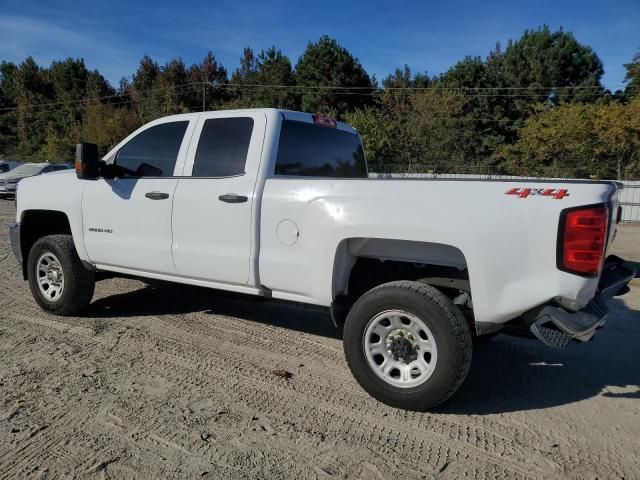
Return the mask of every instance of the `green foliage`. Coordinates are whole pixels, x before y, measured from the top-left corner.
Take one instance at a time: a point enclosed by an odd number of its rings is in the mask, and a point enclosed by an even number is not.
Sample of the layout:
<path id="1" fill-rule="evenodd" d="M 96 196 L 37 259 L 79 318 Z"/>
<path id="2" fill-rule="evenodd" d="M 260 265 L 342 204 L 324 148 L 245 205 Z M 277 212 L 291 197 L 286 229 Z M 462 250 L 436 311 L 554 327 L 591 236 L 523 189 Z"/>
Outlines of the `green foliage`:
<path id="1" fill-rule="evenodd" d="M 0 64 L 0 152 L 14 151 L 17 146 L 17 137 L 15 125 L 15 114 L 11 109 L 15 108 L 16 92 L 15 78 L 17 70 L 17 66 L 13 63 L 3 61 Z"/>
<path id="2" fill-rule="evenodd" d="M 131 84 L 127 86 L 126 91 L 131 98 L 134 111 L 138 114 L 144 123 L 157 118 L 173 114 L 189 112 L 186 102 L 195 89 L 188 84 L 185 64 L 179 59 L 172 60 L 161 67 L 149 57 L 145 56 L 141 61 L 138 70 L 134 73 Z"/>
<path id="3" fill-rule="evenodd" d="M 634 178 L 640 175 L 640 98 L 626 105 L 612 102 L 607 104 L 569 104 L 558 107 L 545 109 L 535 116 L 530 117 L 519 131 L 519 138 L 514 144 L 504 146 L 500 152 L 507 172 L 520 175 L 584 178 Z"/>
<path id="4" fill-rule="evenodd" d="M 436 89 L 412 90 L 406 86 L 384 89 L 377 97 L 376 107 L 369 107 L 347 114 L 346 120 L 358 129 L 363 139 L 366 154 L 373 171 L 397 171 L 417 165 L 424 165 L 438 170 L 464 164 L 463 138 L 466 133 L 459 120 L 466 104 L 466 99 L 449 91 Z M 408 70 L 401 74 L 407 86 L 416 85 Z"/>
<path id="5" fill-rule="evenodd" d="M 600 80 L 604 72 L 602 62 L 591 48 L 580 44 L 571 33 L 560 30 L 552 33 L 546 25 L 536 30 L 526 30 L 521 38 L 507 46 L 504 57 L 504 77 L 508 86 L 514 88 L 513 93 L 517 97 L 518 109 L 526 112 L 537 104 L 549 100 L 555 104 L 574 101 L 593 101 L 603 91 Z"/>
<path id="6" fill-rule="evenodd" d="M 126 108 L 119 108 L 115 106 L 103 103 L 97 100 L 93 100 L 86 105 L 79 141 L 98 144 L 100 155 L 105 155 L 109 149 L 143 124 L 141 118 L 130 109 Z"/>
<path id="7" fill-rule="evenodd" d="M 629 98 L 636 98 L 640 96 L 640 51 L 635 54 L 631 62 L 624 65 L 626 70 L 625 81 L 626 82 L 625 95 Z"/>
<path id="8" fill-rule="evenodd" d="M 303 111 L 316 112 L 340 116 L 345 112 L 366 106 L 371 103 L 370 95 L 373 91 L 373 82 L 358 60 L 335 40 L 327 36 L 322 36 L 317 43 L 309 43 L 304 53 L 299 59 L 295 69 L 295 81 L 301 92 L 301 107 Z"/>
<path id="9" fill-rule="evenodd" d="M 283 55 L 281 51 L 274 46 L 266 50 L 261 51 L 256 58 L 252 49 L 246 47 L 240 61 L 240 66 L 233 74 L 231 78 L 231 91 L 234 99 L 227 105 L 238 108 L 261 107 L 296 109 L 300 101 L 293 90 L 294 84 L 292 66 L 289 58 Z"/>
<path id="10" fill-rule="evenodd" d="M 580 44 L 571 33 L 541 28 L 529 30 L 502 50 L 499 44 L 485 57 L 465 57 L 440 76 L 431 77 L 425 73 L 414 74 L 406 64 L 383 79 L 380 88 L 351 53 L 327 35 L 308 45 L 294 68 L 289 58 L 274 46 L 255 54 L 251 48 L 244 49 L 240 62 L 230 77 L 211 51 L 199 63 L 187 66 L 179 57 L 161 64 L 145 55 L 133 75 L 122 80 L 116 90 L 96 71 L 89 71 L 82 60 L 70 58 L 43 67 L 30 57 L 21 63 L 0 62 L 0 158 L 9 156 L 56 160 L 70 160 L 76 141 L 96 142 L 103 154 L 137 127 L 158 117 L 177 113 L 228 108 L 273 107 L 324 113 L 347 121 L 359 129 L 372 170 L 453 172 L 612 178 L 640 176 L 640 52 L 626 66 L 626 90 L 612 95 L 601 87 L 602 63 L 590 47 Z"/>
<path id="11" fill-rule="evenodd" d="M 463 117 L 464 121 L 466 158 L 475 158 L 479 162 L 489 164 L 495 161 L 493 154 L 498 146 L 511 141 L 515 137 L 516 121 L 522 116 L 517 110 L 512 97 L 510 97 L 504 74 L 504 56 L 498 43 L 496 49 L 489 54 L 486 61 L 478 57 L 467 57 L 453 66 L 438 79 L 438 85 L 444 88 L 453 89 L 459 95 L 466 96 L 467 102 Z"/>

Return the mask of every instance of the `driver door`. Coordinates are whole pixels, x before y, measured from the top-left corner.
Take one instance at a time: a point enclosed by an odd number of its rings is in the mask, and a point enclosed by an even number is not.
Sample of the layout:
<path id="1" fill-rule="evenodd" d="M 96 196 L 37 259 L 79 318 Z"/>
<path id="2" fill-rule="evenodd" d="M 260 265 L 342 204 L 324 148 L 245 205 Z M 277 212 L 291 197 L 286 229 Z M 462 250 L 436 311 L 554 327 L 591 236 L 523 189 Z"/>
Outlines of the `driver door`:
<path id="1" fill-rule="evenodd" d="M 171 120 L 163 119 L 149 124 L 129 137 L 116 154 L 114 163 L 130 172 L 122 178 L 107 179 L 101 178 L 96 181 L 87 181 L 82 202 L 84 243 L 90 260 L 99 266 L 166 274 L 175 274 L 171 253 L 172 238 L 171 217 L 173 198 L 178 181 L 176 177 L 182 170 L 195 119 L 172 117 Z"/>

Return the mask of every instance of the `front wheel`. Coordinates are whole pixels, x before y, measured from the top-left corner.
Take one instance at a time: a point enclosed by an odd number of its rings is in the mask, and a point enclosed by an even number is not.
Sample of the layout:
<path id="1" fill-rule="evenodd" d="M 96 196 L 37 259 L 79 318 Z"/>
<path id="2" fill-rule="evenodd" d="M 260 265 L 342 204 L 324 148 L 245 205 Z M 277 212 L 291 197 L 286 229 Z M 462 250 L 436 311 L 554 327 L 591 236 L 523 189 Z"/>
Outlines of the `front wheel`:
<path id="1" fill-rule="evenodd" d="M 88 306 L 93 296 L 95 285 L 94 273 L 85 267 L 78 256 L 71 235 L 50 235 L 41 238 L 35 242 L 28 255 L 27 266 L 28 279 L 31 291 L 38 305 L 44 310 L 57 315 L 71 315 L 78 312 Z"/>
<path id="2" fill-rule="evenodd" d="M 346 320 L 344 332 L 344 347 L 348 365 L 360 385 L 373 397 L 391 406 L 412 410 L 424 411 L 442 404 L 460 387 L 470 368 L 472 353 L 472 340 L 468 325 L 462 313 L 452 301 L 435 288 L 418 282 L 406 281 L 397 281 L 378 286 L 365 294 L 355 303 Z"/>

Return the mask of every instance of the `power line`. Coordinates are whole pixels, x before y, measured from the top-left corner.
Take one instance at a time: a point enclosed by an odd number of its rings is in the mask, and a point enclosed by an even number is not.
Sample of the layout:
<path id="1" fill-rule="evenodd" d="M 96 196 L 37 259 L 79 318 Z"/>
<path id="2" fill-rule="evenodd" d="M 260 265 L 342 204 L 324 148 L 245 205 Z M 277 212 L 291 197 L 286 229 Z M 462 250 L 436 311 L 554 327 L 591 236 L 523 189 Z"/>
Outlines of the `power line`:
<path id="1" fill-rule="evenodd" d="M 403 93 L 426 91 L 446 92 L 457 96 L 472 97 L 523 98 L 551 98 L 573 96 L 573 91 L 581 91 L 582 96 L 598 97 L 612 95 L 607 91 L 598 86 L 530 87 L 448 87 L 440 86 L 418 87 L 381 87 L 317 86 L 289 85 L 220 83 L 214 84 L 207 82 L 186 82 L 188 83 L 154 87 L 144 91 L 145 95 L 155 92 L 160 92 L 166 89 L 178 89 L 193 86 L 225 89 L 230 90 L 276 90 L 277 93 L 316 94 L 322 91 L 328 91 L 333 95 L 375 96 L 387 91 Z M 127 96 L 131 97 L 132 93 L 126 93 L 101 96 L 92 96 L 74 100 L 51 102 L 21 106 L 0 108 L 0 112 L 10 112 L 22 109 L 26 110 L 64 105 L 87 103 L 92 101 L 119 98 Z M 546 93 L 474 93 L 472 92 L 514 91 L 512 90 L 525 92 L 545 89 Z M 114 102 L 113 105 L 124 102 Z M 594 90 L 591 94 L 587 91 Z M 134 102 L 139 100 L 133 98 Z"/>
<path id="2" fill-rule="evenodd" d="M 155 99 L 156 98 L 148 94 L 148 96 L 137 99 L 136 100 L 132 99 L 107 104 L 105 105 L 111 106 L 127 104 L 141 104 Z M 29 122 L 25 122 L 25 125 L 32 127 L 41 125 L 45 125 L 53 121 L 49 118 L 41 118 L 34 121 Z M 51 112 L 44 110 L 36 111 L 27 114 L 28 117 L 33 117 L 42 116 Z M 175 96 L 181 94 L 197 92 L 197 89 L 193 88 L 193 89 L 177 92 L 170 93 L 169 96 Z"/>
<path id="3" fill-rule="evenodd" d="M 46 107 L 82 103 L 86 103 L 97 100 L 103 100 L 115 98 L 119 98 L 127 96 L 131 96 L 131 93 L 127 92 L 123 93 L 100 96 L 89 96 L 74 100 L 60 101 L 37 104 L 26 105 L 22 107 L 10 107 L 0 108 L 0 111 L 10 111 L 22 108 L 29 109 L 39 107 Z M 206 82 L 189 82 L 180 84 L 163 86 L 153 87 L 144 91 L 145 94 L 152 92 L 160 91 L 170 88 L 168 89 L 182 88 L 197 85 L 201 86 L 208 83 Z"/>
<path id="4" fill-rule="evenodd" d="M 235 84 L 228 83 L 219 85 L 234 87 L 259 87 L 282 88 L 301 88 L 324 89 L 355 90 L 448 90 L 547 90 L 570 89 L 595 89 L 604 90 L 603 86 L 552 86 L 548 87 L 542 86 L 518 87 L 464 87 L 442 86 L 435 86 L 414 87 L 410 86 L 402 87 L 388 87 L 384 86 L 380 87 L 356 86 L 336 86 L 318 85 L 314 86 L 310 85 L 291 85 L 257 84 Z"/>
<path id="5" fill-rule="evenodd" d="M 118 96 L 121 98 L 129 97 L 129 99 L 115 102 L 101 103 L 101 105 L 110 106 L 114 106 L 128 104 L 136 104 L 143 103 L 156 98 L 153 94 L 149 94 L 141 96 L 127 94 Z M 38 110 L 31 109 L 30 113 L 25 111 L 24 116 L 27 118 L 48 113 L 58 105 L 46 105 Z M 189 94 L 198 91 L 197 87 L 185 88 L 186 84 L 177 91 L 167 92 L 170 97 L 184 94 Z M 99 97 L 91 97 L 82 101 L 88 104 L 94 101 L 97 101 Z M 18 110 L 20 107 L 14 107 L 13 111 Z M 108 96 L 108 98 L 113 98 L 112 96 Z M 79 103 L 78 101 L 73 103 Z"/>

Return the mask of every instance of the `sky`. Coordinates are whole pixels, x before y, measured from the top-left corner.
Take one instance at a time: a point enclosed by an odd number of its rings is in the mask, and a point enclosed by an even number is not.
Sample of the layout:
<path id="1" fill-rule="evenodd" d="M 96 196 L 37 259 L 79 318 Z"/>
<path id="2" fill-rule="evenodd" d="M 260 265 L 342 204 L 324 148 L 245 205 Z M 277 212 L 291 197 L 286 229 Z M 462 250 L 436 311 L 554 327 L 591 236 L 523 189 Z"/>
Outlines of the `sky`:
<path id="1" fill-rule="evenodd" d="M 295 63 L 310 41 L 316 41 L 323 33 L 331 36 L 358 58 L 366 70 L 381 80 L 398 67 L 408 64 L 414 72 L 441 73 L 467 55 L 486 57 L 499 41 L 504 47 L 509 39 L 517 39 L 525 29 L 534 29 L 543 24 L 573 33 L 579 42 L 591 46 L 603 61 L 605 72 L 602 83 L 612 91 L 623 87 L 624 63 L 628 63 L 640 48 L 640 0 L 520 0 L 394 1 L 376 2 L 317 0 L 311 2 L 288 0 L 268 1 L 216 0 L 202 1 L 128 0 L 74 0 L 62 2 L 53 0 L 0 0 L 0 60 L 20 62 L 30 55 L 41 65 L 69 57 L 83 58 L 90 69 L 96 68 L 116 87 L 122 77 L 129 76 L 135 71 L 142 56 L 147 54 L 160 63 L 179 56 L 188 64 L 199 62 L 210 49 L 230 73 L 237 67 L 244 47 L 251 46 L 256 52 L 274 45 Z"/>

